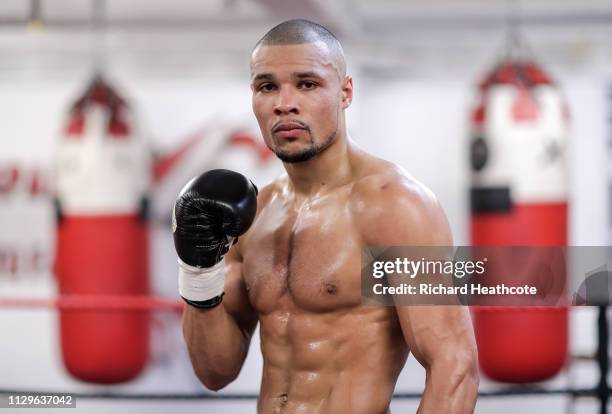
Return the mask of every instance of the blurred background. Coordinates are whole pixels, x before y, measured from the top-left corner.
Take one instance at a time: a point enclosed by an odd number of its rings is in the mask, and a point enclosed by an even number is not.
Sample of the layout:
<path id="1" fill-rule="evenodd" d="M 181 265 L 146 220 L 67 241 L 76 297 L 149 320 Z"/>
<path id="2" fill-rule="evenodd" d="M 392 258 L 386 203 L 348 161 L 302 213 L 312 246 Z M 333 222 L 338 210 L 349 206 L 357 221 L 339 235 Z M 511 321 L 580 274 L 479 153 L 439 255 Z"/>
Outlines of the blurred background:
<path id="1" fill-rule="evenodd" d="M 343 43 L 356 95 L 348 112 L 349 134 L 365 150 L 399 164 L 434 191 L 447 213 L 457 246 L 475 243 L 475 232 L 496 232 L 494 225 L 475 221 L 474 188 L 521 187 L 514 204 L 554 206 L 555 226 L 564 233 L 539 243 L 584 246 L 606 246 L 612 241 L 612 2 L 600 0 L 487 1 L 483 0 L 311 0 L 293 1 L 271 0 L 1 0 L 0 5 L 0 298 L 26 298 L 30 306 L 10 306 L 0 300 L 0 389 L 96 393 L 205 393 L 192 371 L 180 331 L 180 312 L 169 304 L 145 317 L 117 311 L 108 320 L 98 309 L 99 325 L 125 326 L 127 337 L 110 345 L 114 352 L 94 354 L 95 332 L 84 333 L 80 311 L 58 310 L 53 298 L 65 294 L 148 294 L 176 300 L 176 261 L 170 230 L 170 211 L 178 190 L 191 177 L 209 168 L 226 167 L 248 174 L 259 187 L 283 172 L 281 163 L 265 149 L 251 111 L 248 64 L 252 46 L 268 30 L 287 18 L 308 18 L 329 27 Z M 594 355 L 597 349 L 597 308 L 571 308 L 561 330 L 568 332 L 562 363 L 543 379 L 524 381 L 543 389 L 594 388 L 600 379 Z M 76 408 L 90 412 L 168 412 L 179 409 L 240 413 L 255 412 L 255 401 L 79 399 Z M 602 412 L 597 399 L 558 394 L 482 398 L 476 413 Z M 494 164 L 504 156 L 490 157 L 510 137 L 517 137 L 519 155 L 527 137 L 537 137 L 557 168 L 555 173 L 524 173 L 514 180 L 513 162 L 483 178 L 482 154 Z M 221 393 L 258 393 L 262 364 L 257 334 L 240 377 Z M 424 370 L 411 358 L 401 374 L 396 393 L 420 393 L 424 387 Z M 130 373 L 97 373 L 87 360 L 105 361 L 107 370 L 113 371 L 113 353 L 134 366 Z M 419 400 L 396 399 L 391 406 L 393 412 L 415 412 Z M 483 376 L 481 391 L 505 389 L 505 383 Z M 520 65 L 537 63 L 537 72 Z M 508 107 L 513 115 L 503 118 Z"/>

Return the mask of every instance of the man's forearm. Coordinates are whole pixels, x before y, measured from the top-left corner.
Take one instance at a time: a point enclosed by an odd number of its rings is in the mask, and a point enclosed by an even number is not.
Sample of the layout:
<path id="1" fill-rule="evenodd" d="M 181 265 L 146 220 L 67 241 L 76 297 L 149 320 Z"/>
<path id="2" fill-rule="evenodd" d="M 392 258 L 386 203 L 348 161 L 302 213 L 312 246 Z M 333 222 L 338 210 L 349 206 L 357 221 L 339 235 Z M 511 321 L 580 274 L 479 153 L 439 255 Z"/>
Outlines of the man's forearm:
<path id="1" fill-rule="evenodd" d="M 473 364 L 438 364 L 433 366 L 427 370 L 427 377 L 425 389 L 417 414 L 466 414 L 473 413 L 477 398 L 479 381 L 477 367 L 475 363 Z"/>
<path id="2" fill-rule="evenodd" d="M 195 373 L 207 388 L 215 390 L 222 388 L 234 379 L 238 374 L 246 356 L 250 339 L 241 329 L 234 319 L 225 309 L 223 304 L 211 309 L 199 309 L 189 305 L 185 306 L 182 323 L 184 337 Z"/>

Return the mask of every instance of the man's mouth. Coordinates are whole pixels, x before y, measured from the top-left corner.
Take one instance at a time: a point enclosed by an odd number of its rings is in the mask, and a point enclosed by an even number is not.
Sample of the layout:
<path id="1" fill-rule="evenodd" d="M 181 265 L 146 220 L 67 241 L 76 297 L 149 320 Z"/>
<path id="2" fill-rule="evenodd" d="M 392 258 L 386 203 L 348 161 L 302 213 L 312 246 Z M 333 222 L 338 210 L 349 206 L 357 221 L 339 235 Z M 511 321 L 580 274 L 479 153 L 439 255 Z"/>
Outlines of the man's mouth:
<path id="1" fill-rule="evenodd" d="M 293 122 L 285 122 L 277 124 L 273 129 L 272 132 L 277 136 L 284 138 L 294 138 L 301 134 L 306 128 L 301 123 Z"/>

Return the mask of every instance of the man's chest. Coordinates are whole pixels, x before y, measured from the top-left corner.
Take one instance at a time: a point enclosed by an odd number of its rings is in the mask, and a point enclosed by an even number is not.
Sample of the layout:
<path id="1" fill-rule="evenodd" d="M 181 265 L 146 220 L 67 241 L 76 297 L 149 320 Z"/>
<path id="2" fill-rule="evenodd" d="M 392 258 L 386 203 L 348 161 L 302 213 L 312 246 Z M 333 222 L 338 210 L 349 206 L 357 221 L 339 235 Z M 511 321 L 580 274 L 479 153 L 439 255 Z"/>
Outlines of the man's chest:
<path id="1" fill-rule="evenodd" d="M 250 231 L 243 250 L 243 273 L 252 305 L 261 313 L 267 313 L 276 309 L 279 303 L 289 300 L 300 308 L 314 312 L 323 312 L 358 305 L 360 300 L 361 240 L 348 207 L 338 199 L 328 199 L 305 205 L 298 210 L 291 208 L 279 201 L 274 201 L 264 208 Z"/>

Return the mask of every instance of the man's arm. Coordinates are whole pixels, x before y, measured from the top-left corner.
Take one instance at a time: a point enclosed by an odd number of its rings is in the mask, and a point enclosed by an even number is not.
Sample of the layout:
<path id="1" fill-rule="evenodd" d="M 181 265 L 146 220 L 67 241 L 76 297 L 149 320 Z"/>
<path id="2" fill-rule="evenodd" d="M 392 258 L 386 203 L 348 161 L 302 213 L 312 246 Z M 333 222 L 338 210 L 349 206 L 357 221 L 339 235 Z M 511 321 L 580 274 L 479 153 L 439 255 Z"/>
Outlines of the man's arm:
<path id="1" fill-rule="evenodd" d="M 468 310 L 460 306 L 398 306 L 396 309 L 404 337 L 414 356 L 426 370 L 425 390 L 418 410 L 419 414 L 472 413 L 475 406 L 478 388 L 477 352 L 473 330 Z M 398 174 L 371 179 L 358 192 L 365 202 L 355 204 L 368 207 L 358 212 L 365 244 L 372 246 L 452 246 L 452 238 L 449 226 L 443 211 L 432 193 L 414 180 Z"/>
<path id="2" fill-rule="evenodd" d="M 183 333 L 194 370 L 197 376 L 206 387 L 216 391 L 226 386 L 238 376 L 247 354 L 251 338 L 257 323 L 257 317 L 255 311 L 250 306 L 242 274 L 242 258 L 239 250 L 240 242 L 231 248 L 225 259 L 226 266 L 225 293 L 222 304 L 211 309 L 201 309 L 186 304 L 182 321 Z"/>
<path id="3" fill-rule="evenodd" d="M 255 313 L 250 309 L 241 269 L 240 242 L 232 247 L 233 240 L 244 235 L 254 221 L 257 208 L 257 188 L 247 177 L 229 170 L 217 169 L 205 172 L 190 180 L 179 193 L 173 209 L 172 224 L 174 242 L 178 257 L 178 286 L 180 294 L 187 304 L 183 316 L 183 332 L 195 373 L 207 388 L 218 390 L 236 378 L 243 364 L 256 322 Z"/>
<path id="4" fill-rule="evenodd" d="M 407 306 L 397 308 L 402 330 L 413 354 L 426 370 L 426 383 L 424 393 L 418 410 L 418 414 L 439 413 L 472 413 L 475 406 L 478 389 L 478 376 L 477 359 L 472 328 L 466 308 L 457 306 Z"/>

